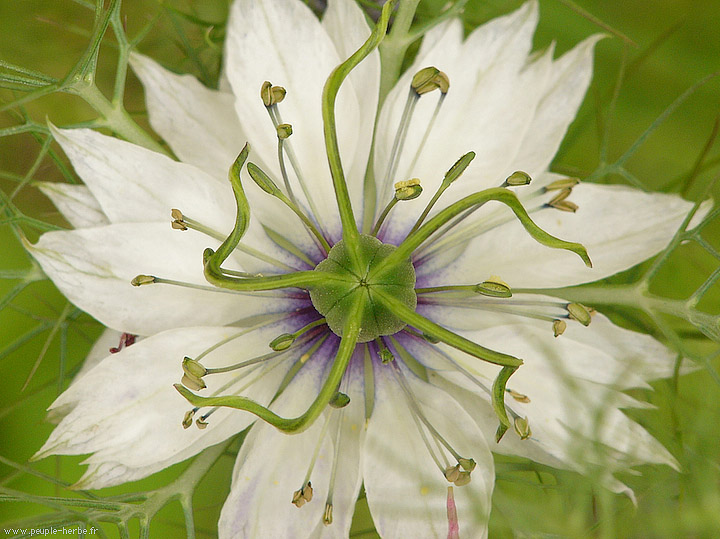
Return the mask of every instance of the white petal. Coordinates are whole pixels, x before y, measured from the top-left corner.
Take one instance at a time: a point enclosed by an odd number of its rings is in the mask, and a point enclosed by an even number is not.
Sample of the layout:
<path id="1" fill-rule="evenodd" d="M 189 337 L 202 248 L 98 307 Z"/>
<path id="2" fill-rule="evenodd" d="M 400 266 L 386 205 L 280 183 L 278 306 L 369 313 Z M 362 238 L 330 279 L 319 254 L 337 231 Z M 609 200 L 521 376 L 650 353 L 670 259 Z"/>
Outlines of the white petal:
<path id="1" fill-rule="evenodd" d="M 231 231 L 235 221 L 236 208 L 230 184 L 225 178 L 220 181 L 194 166 L 174 161 L 165 156 L 132 144 L 85 129 L 71 130 L 58 130 L 53 128 L 53 133 L 71 160 L 77 172 L 84 180 L 112 222 L 164 222 L 169 224 L 171 209 L 178 208 L 189 218 L 223 236 Z M 273 265 L 250 256 L 242 256 L 244 270 L 254 272 L 275 271 L 279 268 L 287 270 L 287 266 L 303 268 L 304 264 L 275 245 L 268 237 L 257 219 L 251 219 L 249 228 L 243 238 L 243 243 L 283 262 L 286 266 Z M 250 206 L 255 210 L 261 205 L 275 200 L 263 193 L 263 197 Z M 272 206 L 277 220 L 278 213 L 283 217 L 292 212 L 283 206 Z M 293 226 L 298 227 L 297 217 L 291 215 Z"/>
<path id="2" fill-rule="evenodd" d="M 106 328 L 93 345 L 90 351 L 86 357 L 81 368 L 75 376 L 73 380 L 73 384 L 77 384 L 80 379 L 97 365 L 111 353 L 110 348 L 119 348 L 121 339 L 123 333 L 109 328 Z"/>
<path id="3" fill-rule="evenodd" d="M 348 78 L 357 95 L 359 110 L 359 125 L 353 125 L 345 118 L 338 118 L 338 129 L 353 129 L 359 134 L 351 169 L 346 172 L 346 178 L 353 203 L 358 219 L 363 205 L 363 187 L 365 171 L 372 141 L 373 130 L 378 102 L 380 78 L 380 57 L 378 51 L 373 51 L 365 60 L 352 71 Z M 359 48 L 370 35 L 370 29 L 367 23 L 365 14 L 354 0 L 331 0 L 322 20 L 322 24 L 335 45 L 340 59 L 348 58 Z"/>
<path id="4" fill-rule="evenodd" d="M 99 488 L 135 479 L 163 469 L 229 437 L 243 429 L 256 419 L 251 415 L 222 407 L 210 417 L 208 427 L 203 430 L 195 428 L 183 429 L 181 423 L 184 413 L 192 407 L 172 387 L 182 376 L 181 361 L 184 356 L 195 356 L 220 341 L 239 332 L 239 328 L 189 328 L 165 332 L 139 342 L 107 357 L 54 402 L 52 408 L 75 405 L 73 411 L 66 416 L 34 458 L 39 459 L 51 454 L 94 454 L 85 461 L 91 465 L 78 486 L 85 488 Z M 202 360 L 207 367 L 223 366 L 250 358 L 260 350 L 278 333 L 278 328 L 268 327 L 246 334 L 217 349 Z M 281 368 L 271 372 L 269 365 L 242 374 L 240 385 L 256 378 L 266 369 L 271 373 L 241 393 L 261 402 L 266 402 L 274 393 L 285 372 Z M 214 391 L 237 375 L 231 374 L 206 376 L 207 392 Z"/>
<path id="5" fill-rule="evenodd" d="M 233 475 L 231 491 L 223 507 L 218 525 L 220 538 L 298 537 L 309 537 L 311 532 L 322 519 L 330 474 L 333 451 L 332 444 L 327 437 L 320 439 L 325 418 L 323 414 L 307 431 L 294 435 L 288 435 L 261 421 L 255 424 L 245 440 L 238 455 Z M 303 413 L 318 391 L 322 382 L 322 369 L 310 361 L 300 372 L 270 409 L 285 417 L 294 417 Z M 314 492 L 314 499 L 301 508 L 297 508 L 291 503 L 293 492 L 301 488 L 313 454 L 319 441 L 321 443 L 318 457 L 310 479 Z"/>
<path id="6" fill-rule="evenodd" d="M 313 13 L 301 2 L 279 2 L 264 0 L 239 0 L 232 5 L 226 43 L 226 71 L 236 97 L 236 110 L 244 131 L 250 136 L 250 142 L 266 171 L 280 178 L 277 162 L 277 139 L 275 130 L 259 95 L 261 85 L 267 80 L 286 88 L 288 96 L 278 105 L 283 121 L 292 124 L 294 133 L 289 141 L 296 154 L 321 224 L 335 236 L 339 235 L 337 210 L 324 147 L 321 108 L 322 89 L 328 76 L 340 62 L 335 46 Z M 344 125 L 359 125 L 359 115 L 357 99 L 349 83 L 347 89 L 340 94 L 337 105 L 337 117 L 343 119 Z M 355 130 L 341 129 L 339 133 L 341 153 L 346 170 L 352 170 L 353 156 L 358 134 Z M 307 201 L 290 170 L 294 193 L 307 206 Z M 260 217 L 266 223 L 272 222 L 272 215 Z"/>
<path id="7" fill-rule="evenodd" d="M 376 178 L 383 179 L 388 156 L 404 104 L 411 77 L 421 68 L 432 64 L 446 72 L 450 80 L 450 88 L 438 118 L 415 165 L 411 164 L 435 108 L 436 98 L 429 94 L 421 98 L 417 105 L 395 180 L 390 178 L 382 190 L 381 205 L 389 199 L 391 181 L 419 176 L 427 193 L 434 193 L 444 174 L 456 160 L 471 149 L 478 155 L 461 181 L 442 197 L 445 203 L 479 189 L 499 184 L 510 171 L 511 160 L 532 120 L 539 97 L 535 89 L 544 86 L 550 64 L 548 58 L 532 63 L 533 69 L 525 69 L 537 20 L 537 2 L 529 2 L 514 13 L 494 20 L 474 31 L 463 44 L 459 44 L 462 28 L 458 21 L 441 26 L 428 35 L 416 61 L 400 81 L 384 106 L 378 130 L 379 139 L 376 148 Z M 408 231 L 406 220 L 415 219 L 427 203 L 427 196 L 403 205 L 393 215 L 394 226 Z M 445 34 L 441 40 L 435 37 L 442 30 Z"/>
<path id="8" fill-rule="evenodd" d="M 279 299 L 272 293 L 246 295 L 225 293 L 219 289 L 203 290 L 160 284 L 133 287 L 130 282 L 137 274 L 147 274 L 169 279 L 207 286 L 202 270 L 202 251 L 208 247 L 217 248 L 218 242 L 198 233 L 173 231 L 168 225 L 127 223 L 73 231 L 51 232 L 43 235 L 37 244 L 26 246 L 60 290 L 75 304 L 109 327 L 134 334 L 147 335 L 170 328 L 197 325 L 219 325 L 233 322 L 247 316 L 269 312 L 284 312 L 290 309 L 288 300 Z"/>
<path id="9" fill-rule="evenodd" d="M 86 129 L 60 130 L 52 128 L 53 134 L 68 156 L 77 172 L 97 199 L 111 222 L 169 222 L 171 209 L 178 208 L 188 216 L 216 230 L 231 231 L 234 222 L 235 210 L 230 187 L 227 183 L 221 182 L 193 166 L 174 161 L 165 156 L 133 144 Z"/>
<path id="10" fill-rule="evenodd" d="M 97 365 L 103 359 L 110 353 L 110 349 L 119 345 L 123 333 L 112 329 L 105 329 L 95 342 L 87 356 L 83 362 L 81 368 L 74 377 L 71 386 L 75 384 L 79 383 L 80 379 Z M 75 403 L 69 403 L 61 406 L 53 407 L 47 414 L 46 421 L 53 424 L 58 424 L 75 407 Z"/>
<path id="11" fill-rule="evenodd" d="M 547 208 L 532 214 L 532 218 L 542 229 L 564 240 L 578 242 L 585 246 L 593 263 L 593 268 L 587 268 L 576 254 L 567 251 L 545 247 L 533 240 L 516 219 L 474 239 L 461 257 L 443 271 L 437 272 L 432 277 L 446 283 L 470 283 L 483 281 L 491 275 L 500 275 L 511 287 L 551 287 L 568 286 L 601 279 L 638 264 L 655 254 L 667 245 L 693 205 L 674 195 L 655 193 L 645 193 L 623 186 L 582 183 L 574 188 L 570 199 L 580 206 L 576 214 Z M 699 213 L 704 214 L 711 205 L 705 204 Z M 430 271 L 424 268 L 419 273 Z"/>
<path id="12" fill-rule="evenodd" d="M 522 358 L 525 362 L 511 378 L 507 387 L 529 397 L 530 403 L 521 403 L 507 395 L 505 403 L 523 417 L 527 416 L 533 433 L 532 439 L 549 453 L 575 469 L 587 469 L 588 464 L 599 464 L 612 471 L 643 463 L 663 463 L 675 465 L 674 459 L 649 433 L 622 413 L 619 409 L 644 405 L 613 388 L 640 385 L 642 381 L 671 371 L 673 359 L 669 351 L 652 342 L 647 336 L 632 333 L 614 326 L 597 314 L 588 329 L 572 323 L 561 337 L 554 338 L 551 330 L 529 323 L 501 326 L 476 332 L 461 332 L 464 336 L 487 347 Z M 496 367 L 443 346 L 442 348 L 467 370 L 475 374 L 488 387 L 498 372 Z M 457 376 L 451 376 L 453 381 L 487 399 L 487 395 Z M 496 450 L 504 453 L 502 441 Z"/>
<path id="13" fill-rule="evenodd" d="M 175 154 L 184 162 L 195 165 L 220 180 L 225 180 L 229 168 L 246 142 L 246 137 L 242 132 L 234 110 L 234 96 L 228 92 L 217 91 L 207 88 L 191 75 L 177 75 L 165 69 L 148 57 L 133 52 L 129 61 L 145 89 L 146 100 L 151 126 L 170 146 Z"/>
<path id="14" fill-rule="evenodd" d="M 347 538 L 349 534 L 356 503 L 362 482 L 361 450 L 365 436 L 365 398 L 363 384 L 364 377 L 363 352 L 358 346 L 346 375 L 347 385 L 340 388 L 351 398 L 350 403 L 336 414 L 341 421 L 339 436 L 339 447 L 335 448 L 338 460 L 333 495 L 333 523 L 327 526 L 319 522 L 311 537 L 328 539 L 333 538 Z M 327 436 L 331 437 L 336 427 L 332 422 Z"/>
<path id="15" fill-rule="evenodd" d="M 373 413 L 369 423 L 364 450 L 364 477 L 368 503 L 379 535 L 386 537 L 448 537 L 448 522 L 446 508 L 448 482 L 434 463 L 423 442 L 399 386 L 387 371 L 388 367 L 380 366 L 375 369 L 376 392 Z M 422 409 L 432 424 L 463 457 L 474 459 L 477 463 L 470 485 L 454 488 L 461 537 L 486 537 L 494 478 L 493 462 L 484 437 L 471 417 L 446 393 L 407 374 Z"/>
<path id="16" fill-rule="evenodd" d="M 523 170 L 533 177 L 545 171 L 550 164 L 561 143 L 570 124 L 574 119 L 589 85 L 592 75 L 594 45 L 601 39 L 601 34 L 586 39 L 553 63 L 545 89 L 536 88 L 540 95 L 540 100 L 531 123 L 515 157 L 513 164 L 516 170 Z"/>
<path id="17" fill-rule="evenodd" d="M 74 228 L 81 228 L 97 226 L 110 223 L 97 200 L 86 186 L 55 182 L 37 182 L 37 186 L 53 203 Z"/>

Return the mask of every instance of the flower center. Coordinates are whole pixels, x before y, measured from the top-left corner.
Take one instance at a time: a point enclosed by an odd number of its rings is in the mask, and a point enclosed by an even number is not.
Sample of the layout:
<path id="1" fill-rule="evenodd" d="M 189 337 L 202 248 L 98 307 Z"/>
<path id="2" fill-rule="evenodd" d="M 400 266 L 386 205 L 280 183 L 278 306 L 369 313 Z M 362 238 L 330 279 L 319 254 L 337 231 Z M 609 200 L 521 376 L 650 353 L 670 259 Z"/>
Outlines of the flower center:
<path id="1" fill-rule="evenodd" d="M 362 234 L 359 238 L 359 256 L 356 263 L 350 256 L 344 241 L 340 241 L 331 248 L 327 258 L 318 264 L 314 271 L 328 273 L 333 277 L 310 288 L 310 298 L 315 309 L 326 318 L 327 324 L 334 333 L 341 336 L 351 306 L 361 297 L 363 302 L 360 334 L 357 342 L 368 342 L 381 336 L 392 335 L 402 330 L 407 325 L 377 298 L 378 292 L 383 292 L 392 296 L 414 311 L 417 304 L 417 297 L 415 291 L 415 271 L 409 258 L 381 267 L 380 271 L 376 271 L 381 262 L 398 248 L 384 243 L 372 236 Z"/>

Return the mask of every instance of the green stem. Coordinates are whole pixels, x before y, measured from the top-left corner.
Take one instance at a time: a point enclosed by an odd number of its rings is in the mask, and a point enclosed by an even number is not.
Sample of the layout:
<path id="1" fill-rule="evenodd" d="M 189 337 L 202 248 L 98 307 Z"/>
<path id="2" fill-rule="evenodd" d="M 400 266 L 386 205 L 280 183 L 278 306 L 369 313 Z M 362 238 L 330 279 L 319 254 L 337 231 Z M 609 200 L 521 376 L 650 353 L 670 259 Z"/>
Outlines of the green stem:
<path id="1" fill-rule="evenodd" d="M 343 239 L 356 268 L 361 268 L 361 257 L 359 251 L 359 232 L 356 225 L 352 207 L 340 157 L 335 118 L 335 102 L 341 84 L 351 71 L 355 67 L 376 48 L 385 36 L 390 14 L 395 5 L 397 0 L 390 0 L 384 5 L 380 19 L 366 42 L 352 55 L 332 72 L 327 81 L 323 90 L 322 109 L 325 145 L 343 230 Z"/>
<path id="2" fill-rule="evenodd" d="M 407 49 L 412 42 L 409 32 L 414 16 L 420 0 L 401 0 L 392 27 L 391 31 L 380 48 L 382 67 L 380 87 L 379 109 L 400 75 L 402 65 Z"/>
<path id="3" fill-rule="evenodd" d="M 345 372 L 354 351 L 361 328 L 360 324 L 365 296 L 359 295 L 352 307 L 344 327 L 342 337 L 337 354 L 326 379 L 319 393 L 308 409 L 300 416 L 293 418 L 284 418 L 276 414 L 267 408 L 248 398 L 239 396 L 209 397 L 203 397 L 196 395 L 180 384 L 174 385 L 178 392 L 194 406 L 224 406 L 249 412 L 284 432 L 293 433 L 299 433 L 309 428 L 316 419 L 325 409 L 334 396 Z"/>
<path id="4" fill-rule="evenodd" d="M 549 234 L 537 226 L 532 220 L 513 192 L 503 188 L 490 188 L 468 196 L 444 209 L 404 240 L 396 250 L 378 264 L 373 270 L 374 274 L 379 274 L 388 267 L 410 257 L 414 250 L 445 224 L 456 216 L 468 209 L 482 205 L 491 200 L 500 202 L 508 206 L 513 212 L 530 235 L 538 242 L 549 247 L 566 249 L 579 255 L 588 267 L 592 266 L 586 250 L 581 244 L 563 241 Z"/>
<path id="5" fill-rule="evenodd" d="M 550 289 L 513 289 L 517 293 L 539 294 L 562 298 L 571 301 L 594 306 L 602 305 L 621 306 L 641 310 L 653 316 L 659 312 L 664 313 L 688 321 L 696 327 L 704 334 L 715 341 L 720 342 L 720 316 L 699 311 L 694 309 L 693 298 L 686 300 L 678 300 L 654 296 L 647 289 L 647 285 L 645 281 L 629 285 L 612 285 L 606 284 Z"/>
<path id="6" fill-rule="evenodd" d="M 120 103 L 111 103 L 93 83 L 78 82 L 69 87 L 67 91 L 77 95 L 83 99 L 101 115 L 109 128 L 114 132 L 126 140 L 167 156 L 168 152 L 134 121 Z"/>

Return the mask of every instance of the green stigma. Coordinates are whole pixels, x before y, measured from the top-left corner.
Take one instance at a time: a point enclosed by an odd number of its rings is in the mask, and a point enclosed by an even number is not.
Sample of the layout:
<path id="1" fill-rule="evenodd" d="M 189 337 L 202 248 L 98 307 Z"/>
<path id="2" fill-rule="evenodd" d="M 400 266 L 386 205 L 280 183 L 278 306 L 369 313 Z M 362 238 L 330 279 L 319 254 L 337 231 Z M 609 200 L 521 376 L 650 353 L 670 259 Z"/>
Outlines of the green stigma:
<path id="1" fill-rule="evenodd" d="M 314 271 L 329 274 L 327 280 L 322 280 L 310 288 L 310 298 L 316 310 L 325 317 L 328 325 L 335 334 L 341 337 L 351 305 L 359 299 L 362 303 L 361 327 L 358 342 L 369 342 L 381 336 L 392 335 L 403 329 L 407 325 L 378 299 L 378 294 L 384 293 L 392 296 L 414 311 L 417 304 L 417 297 L 415 291 L 415 272 L 409 257 L 385 266 L 379 272 L 374 271 L 377 266 L 398 248 L 383 243 L 373 236 L 361 235 L 359 239 L 358 259 L 356 263 L 347 251 L 344 240 L 332 246 L 327 258 L 318 264 Z"/>

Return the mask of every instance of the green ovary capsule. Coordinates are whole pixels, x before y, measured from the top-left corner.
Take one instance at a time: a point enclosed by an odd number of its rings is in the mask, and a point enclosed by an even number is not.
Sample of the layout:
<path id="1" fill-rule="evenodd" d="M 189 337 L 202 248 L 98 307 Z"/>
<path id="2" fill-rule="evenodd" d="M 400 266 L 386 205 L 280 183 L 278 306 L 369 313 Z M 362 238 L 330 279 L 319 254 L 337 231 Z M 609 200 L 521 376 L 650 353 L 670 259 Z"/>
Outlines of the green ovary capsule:
<path id="1" fill-rule="evenodd" d="M 360 334 L 357 342 L 368 342 L 381 336 L 395 334 L 407 325 L 377 300 L 377 292 L 393 296 L 414 310 L 417 304 L 417 297 L 415 291 L 415 271 L 409 258 L 397 264 L 383 268 L 381 272 L 374 271 L 380 262 L 396 250 L 395 246 L 383 243 L 373 236 L 363 235 L 359 239 L 359 262 L 353 262 L 342 240 L 332 247 L 327 258 L 318 264 L 314 271 L 328 273 L 328 280 L 320 285 L 314 286 L 310 291 L 311 300 L 316 310 L 325 317 L 328 325 L 335 334 L 341 336 L 348 314 L 360 295 L 363 300 L 363 309 Z"/>

